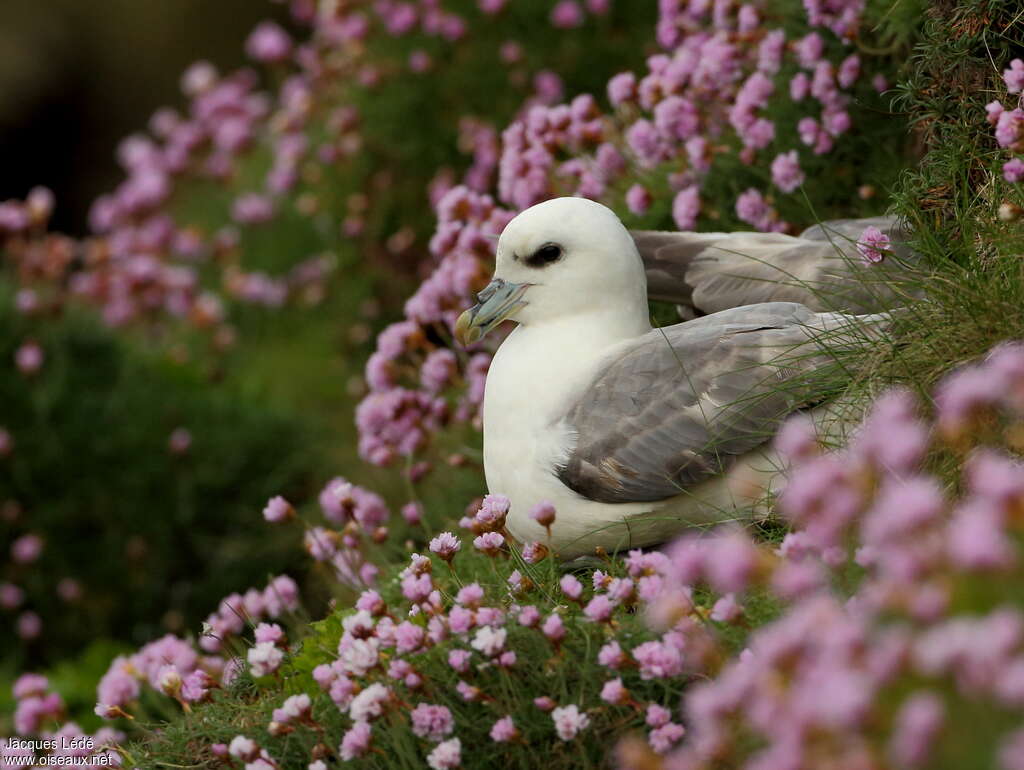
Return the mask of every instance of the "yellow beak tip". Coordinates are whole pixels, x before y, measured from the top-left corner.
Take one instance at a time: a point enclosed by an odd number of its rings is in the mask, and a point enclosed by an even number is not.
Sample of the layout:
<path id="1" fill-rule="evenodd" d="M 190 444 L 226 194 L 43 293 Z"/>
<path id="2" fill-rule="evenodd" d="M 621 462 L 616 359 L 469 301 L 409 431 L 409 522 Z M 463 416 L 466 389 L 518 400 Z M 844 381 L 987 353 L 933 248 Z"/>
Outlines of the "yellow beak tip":
<path id="1" fill-rule="evenodd" d="M 472 310 L 465 310 L 459 317 L 456 322 L 454 330 L 454 335 L 457 342 L 464 347 L 476 342 L 479 338 L 479 330 L 473 327 L 472 323 L 473 317 Z"/>

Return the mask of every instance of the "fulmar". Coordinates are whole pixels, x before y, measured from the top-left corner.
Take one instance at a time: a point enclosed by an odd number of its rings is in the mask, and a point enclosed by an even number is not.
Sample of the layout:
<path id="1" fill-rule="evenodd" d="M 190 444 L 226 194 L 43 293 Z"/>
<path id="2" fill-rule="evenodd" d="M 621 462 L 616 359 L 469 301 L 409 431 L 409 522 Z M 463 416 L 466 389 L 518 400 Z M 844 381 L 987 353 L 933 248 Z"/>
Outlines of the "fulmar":
<path id="1" fill-rule="evenodd" d="M 562 558 L 655 544 L 690 526 L 733 518 L 743 506 L 725 472 L 742 470 L 770 485 L 782 466 L 769 441 L 789 414 L 823 404 L 830 379 L 818 376 L 844 350 L 884 336 L 890 317 L 883 313 L 855 314 L 869 308 L 865 298 L 847 299 L 854 313 L 824 309 L 831 301 L 801 279 L 789 290 L 779 271 L 794 271 L 847 291 L 857 282 L 828 277 L 835 249 L 828 238 L 795 238 L 773 234 L 631 234 L 609 208 L 584 198 L 557 198 L 531 207 L 514 218 L 499 236 L 493 280 L 478 296 L 479 303 L 459 317 L 455 335 L 470 345 L 507 319 L 518 324 L 496 351 L 487 376 L 483 407 L 484 468 L 489 492 L 508 496 L 512 505 L 505 525 L 517 540 L 546 542 Z M 676 302 L 691 319 L 674 325 L 652 329 L 648 305 L 649 277 L 659 297 Z M 540 502 L 552 502 L 558 513 L 549 535 L 528 513 Z M 740 261 L 733 246 L 758 253 Z"/>

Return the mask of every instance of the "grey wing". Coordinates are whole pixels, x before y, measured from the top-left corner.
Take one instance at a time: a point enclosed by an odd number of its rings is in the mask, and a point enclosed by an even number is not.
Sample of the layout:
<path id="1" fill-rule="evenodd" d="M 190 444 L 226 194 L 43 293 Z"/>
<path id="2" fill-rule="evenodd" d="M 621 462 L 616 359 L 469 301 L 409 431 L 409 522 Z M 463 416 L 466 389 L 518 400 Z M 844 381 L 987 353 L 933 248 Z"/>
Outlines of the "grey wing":
<path id="1" fill-rule="evenodd" d="M 676 496 L 688 486 L 727 469 L 735 458 L 768 441 L 788 413 L 821 399 L 824 388 L 810 375 L 830 358 L 814 334 L 841 328 L 853 319 L 835 314 L 818 314 L 794 303 L 770 303 L 734 309 L 650 332 L 634 344 L 612 355 L 592 384 L 564 417 L 576 443 L 564 464 L 555 471 L 562 482 L 585 498 L 606 503 L 649 502 Z"/>
<path id="2" fill-rule="evenodd" d="M 868 219 L 836 220 L 813 226 L 796 237 L 774 233 L 698 233 L 639 231 L 631 233 L 646 267 L 650 298 L 682 305 L 686 317 L 762 302 L 784 301 L 798 302 L 814 310 L 856 313 L 876 312 L 905 304 L 909 296 L 900 287 L 899 278 L 907 278 L 915 269 L 916 257 L 906 245 L 907 233 L 894 216 Z M 870 268 L 862 267 L 855 242 L 868 226 L 875 226 L 892 238 L 896 258 Z"/>

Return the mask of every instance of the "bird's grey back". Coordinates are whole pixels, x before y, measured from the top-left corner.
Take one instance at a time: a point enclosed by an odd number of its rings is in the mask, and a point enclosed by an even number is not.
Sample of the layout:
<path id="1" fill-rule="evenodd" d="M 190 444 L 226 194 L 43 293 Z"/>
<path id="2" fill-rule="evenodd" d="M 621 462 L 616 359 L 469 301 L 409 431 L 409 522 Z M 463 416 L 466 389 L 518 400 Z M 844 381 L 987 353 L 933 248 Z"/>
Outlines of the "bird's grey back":
<path id="1" fill-rule="evenodd" d="M 691 485 L 727 469 L 736 458 L 769 440 L 787 414 L 822 399 L 827 389 L 826 378 L 818 376 L 832 359 L 828 349 L 845 335 L 859 336 L 855 319 L 837 314 L 816 314 L 799 303 L 768 303 L 733 309 L 653 331 L 620 350 L 604 363 L 601 372 L 564 418 L 576 441 L 566 462 L 554 471 L 564 484 L 586 498 L 605 503 L 650 502 L 676 496 Z"/>
<path id="2" fill-rule="evenodd" d="M 795 238 L 774 233 L 700 233 L 640 231 L 631 232 L 645 266 L 649 298 L 677 303 L 685 319 L 749 304 L 780 301 L 798 302 L 813 310 L 867 313 L 890 309 L 908 302 L 907 278 L 918 269 L 918 259 L 906 245 L 907 231 L 894 216 L 865 219 L 834 220 L 811 227 Z M 864 266 L 855 244 L 868 226 L 876 226 L 893 240 L 893 256 L 879 265 Z"/>

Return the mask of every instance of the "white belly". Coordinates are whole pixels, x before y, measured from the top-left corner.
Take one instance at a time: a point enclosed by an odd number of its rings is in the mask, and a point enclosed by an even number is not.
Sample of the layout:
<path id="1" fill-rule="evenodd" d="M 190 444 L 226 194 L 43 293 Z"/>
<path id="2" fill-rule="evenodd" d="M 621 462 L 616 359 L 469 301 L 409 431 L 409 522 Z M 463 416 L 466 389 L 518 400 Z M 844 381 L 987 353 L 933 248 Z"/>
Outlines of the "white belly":
<path id="1" fill-rule="evenodd" d="M 752 507 L 751 502 L 730 479 L 742 478 L 740 487 L 749 488 L 753 482 L 770 491 L 779 486 L 785 470 L 776 453 L 768 445 L 739 458 L 730 477 L 711 478 L 675 497 L 652 503 L 606 504 L 585 499 L 562 484 L 554 471 L 567 457 L 574 439 L 560 422 L 571 404 L 582 394 L 607 351 L 579 346 L 575 349 L 553 352 L 554 346 L 533 344 L 522 326 L 505 340 L 495 357 L 487 379 L 484 404 L 484 465 L 489 492 L 507 496 L 512 502 L 506 528 L 517 540 L 546 542 L 562 559 L 592 553 L 598 546 L 610 553 L 664 542 L 685 529 L 740 518 L 748 519 L 754 510 L 764 512 L 764 506 Z M 545 530 L 528 517 L 531 507 L 542 501 L 553 503 L 558 513 L 549 539 Z M 828 407 L 813 412 L 818 423 L 836 420 Z M 826 435 L 835 436 L 835 427 L 823 430 Z"/>

